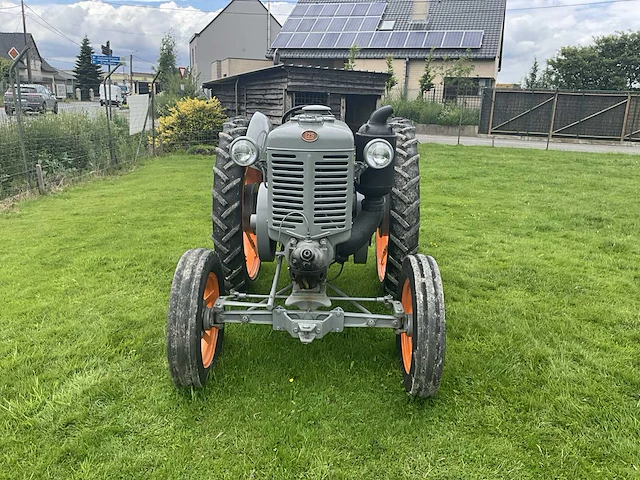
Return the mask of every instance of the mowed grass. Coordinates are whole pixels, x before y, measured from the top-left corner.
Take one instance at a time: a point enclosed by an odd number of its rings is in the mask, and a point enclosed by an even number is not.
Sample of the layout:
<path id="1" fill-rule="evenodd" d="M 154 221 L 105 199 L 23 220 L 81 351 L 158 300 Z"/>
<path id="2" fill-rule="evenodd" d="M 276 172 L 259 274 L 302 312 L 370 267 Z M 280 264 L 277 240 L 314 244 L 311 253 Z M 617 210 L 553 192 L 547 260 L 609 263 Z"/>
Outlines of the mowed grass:
<path id="1" fill-rule="evenodd" d="M 176 263 L 186 249 L 210 245 L 210 196 L 212 159 L 178 156 L 158 159 L 127 175 L 94 181 L 45 198 L 23 202 L 0 216 L 0 478 L 309 478 L 591 479 L 640 478 L 640 158 L 632 156 L 422 145 L 422 198 L 421 251 L 438 259 L 444 283 L 447 313 L 447 355 L 441 390 L 435 399 L 423 401 L 407 397 L 402 388 L 392 331 L 349 329 L 308 345 L 263 326 L 228 326 L 222 358 L 205 390 L 176 390 L 170 381 L 165 356 L 165 326 L 169 290 Z M 365 266 L 347 265 L 337 284 L 355 295 L 379 295 L 372 260 Z M 273 265 L 264 266 L 256 289 L 266 293 Z"/>

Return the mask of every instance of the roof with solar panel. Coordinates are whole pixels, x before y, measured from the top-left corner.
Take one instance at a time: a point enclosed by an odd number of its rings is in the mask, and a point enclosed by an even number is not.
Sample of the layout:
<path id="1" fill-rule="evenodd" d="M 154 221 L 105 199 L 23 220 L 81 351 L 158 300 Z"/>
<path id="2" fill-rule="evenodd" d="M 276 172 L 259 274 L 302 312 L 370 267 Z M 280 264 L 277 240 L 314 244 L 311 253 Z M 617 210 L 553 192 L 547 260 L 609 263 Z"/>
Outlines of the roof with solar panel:
<path id="1" fill-rule="evenodd" d="M 358 58 L 382 58 L 390 54 L 395 57 L 424 58 L 432 49 L 435 57 L 466 55 L 472 58 L 494 58 L 498 56 L 503 34 L 506 0 L 415 0 L 416 6 L 412 0 L 365 1 L 347 0 L 300 0 L 295 7 L 272 44 L 270 54 L 277 50 L 281 58 L 326 58 L 347 57 L 351 46 L 356 45 L 359 49 Z"/>

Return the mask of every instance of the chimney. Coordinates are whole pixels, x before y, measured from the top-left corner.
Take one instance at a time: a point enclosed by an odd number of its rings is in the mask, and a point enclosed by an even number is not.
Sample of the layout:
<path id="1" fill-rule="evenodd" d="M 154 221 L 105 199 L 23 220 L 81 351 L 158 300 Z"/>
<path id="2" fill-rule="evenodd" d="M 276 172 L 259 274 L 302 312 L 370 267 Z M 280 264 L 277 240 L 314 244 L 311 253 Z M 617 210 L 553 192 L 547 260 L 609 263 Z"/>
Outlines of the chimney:
<path id="1" fill-rule="evenodd" d="M 421 23 L 426 22 L 429 9 L 429 0 L 413 0 L 412 17 L 412 22 Z"/>

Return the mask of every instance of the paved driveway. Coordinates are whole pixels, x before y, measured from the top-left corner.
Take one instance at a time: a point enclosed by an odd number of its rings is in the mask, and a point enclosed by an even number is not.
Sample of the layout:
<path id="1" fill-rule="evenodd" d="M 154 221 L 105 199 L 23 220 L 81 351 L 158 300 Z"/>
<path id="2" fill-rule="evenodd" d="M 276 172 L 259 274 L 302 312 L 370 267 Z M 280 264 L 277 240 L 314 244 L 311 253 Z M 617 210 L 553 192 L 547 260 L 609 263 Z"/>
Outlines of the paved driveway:
<path id="1" fill-rule="evenodd" d="M 640 143 L 634 143 L 628 142 L 624 144 L 606 143 L 589 144 L 583 143 L 555 142 L 553 141 L 549 143 L 549 150 L 572 151 L 583 152 L 640 154 Z M 511 138 L 507 139 L 503 138 L 467 137 L 461 137 L 460 144 L 468 146 L 489 146 L 513 148 L 524 148 L 545 150 L 547 146 L 546 140 L 526 140 L 515 138 Z M 453 136 L 446 136 L 426 135 L 418 134 L 417 137 L 421 143 L 435 143 L 453 145 L 457 145 L 457 137 Z"/>

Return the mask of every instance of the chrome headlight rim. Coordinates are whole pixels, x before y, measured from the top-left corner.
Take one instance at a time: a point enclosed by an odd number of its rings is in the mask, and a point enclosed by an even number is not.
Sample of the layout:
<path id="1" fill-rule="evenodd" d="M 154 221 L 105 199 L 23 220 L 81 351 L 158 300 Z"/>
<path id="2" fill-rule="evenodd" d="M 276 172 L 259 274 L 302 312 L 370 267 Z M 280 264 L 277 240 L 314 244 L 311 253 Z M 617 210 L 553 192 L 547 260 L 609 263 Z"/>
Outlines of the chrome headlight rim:
<path id="1" fill-rule="evenodd" d="M 366 163 L 368 167 L 376 169 L 383 169 L 389 166 L 394 160 L 395 152 L 391 144 L 387 140 L 380 138 L 375 138 L 377 139 L 370 140 L 365 146 L 363 150 L 363 156 Z M 387 150 L 389 154 L 389 160 L 383 164 L 373 161 L 371 157 L 370 153 L 373 147 L 378 146 L 378 144 L 384 146 Z"/>
<path id="2" fill-rule="evenodd" d="M 258 160 L 259 150 L 254 140 L 246 136 L 241 136 L 232 141 L 229 147 L 229 153 L 232 160 L 239 166 L 246 167 L 253 165 Z M 241 160 L 238 158 L 240 153 L 237 148 L 248 147 L 249 151 L 249 156 Z"/>

